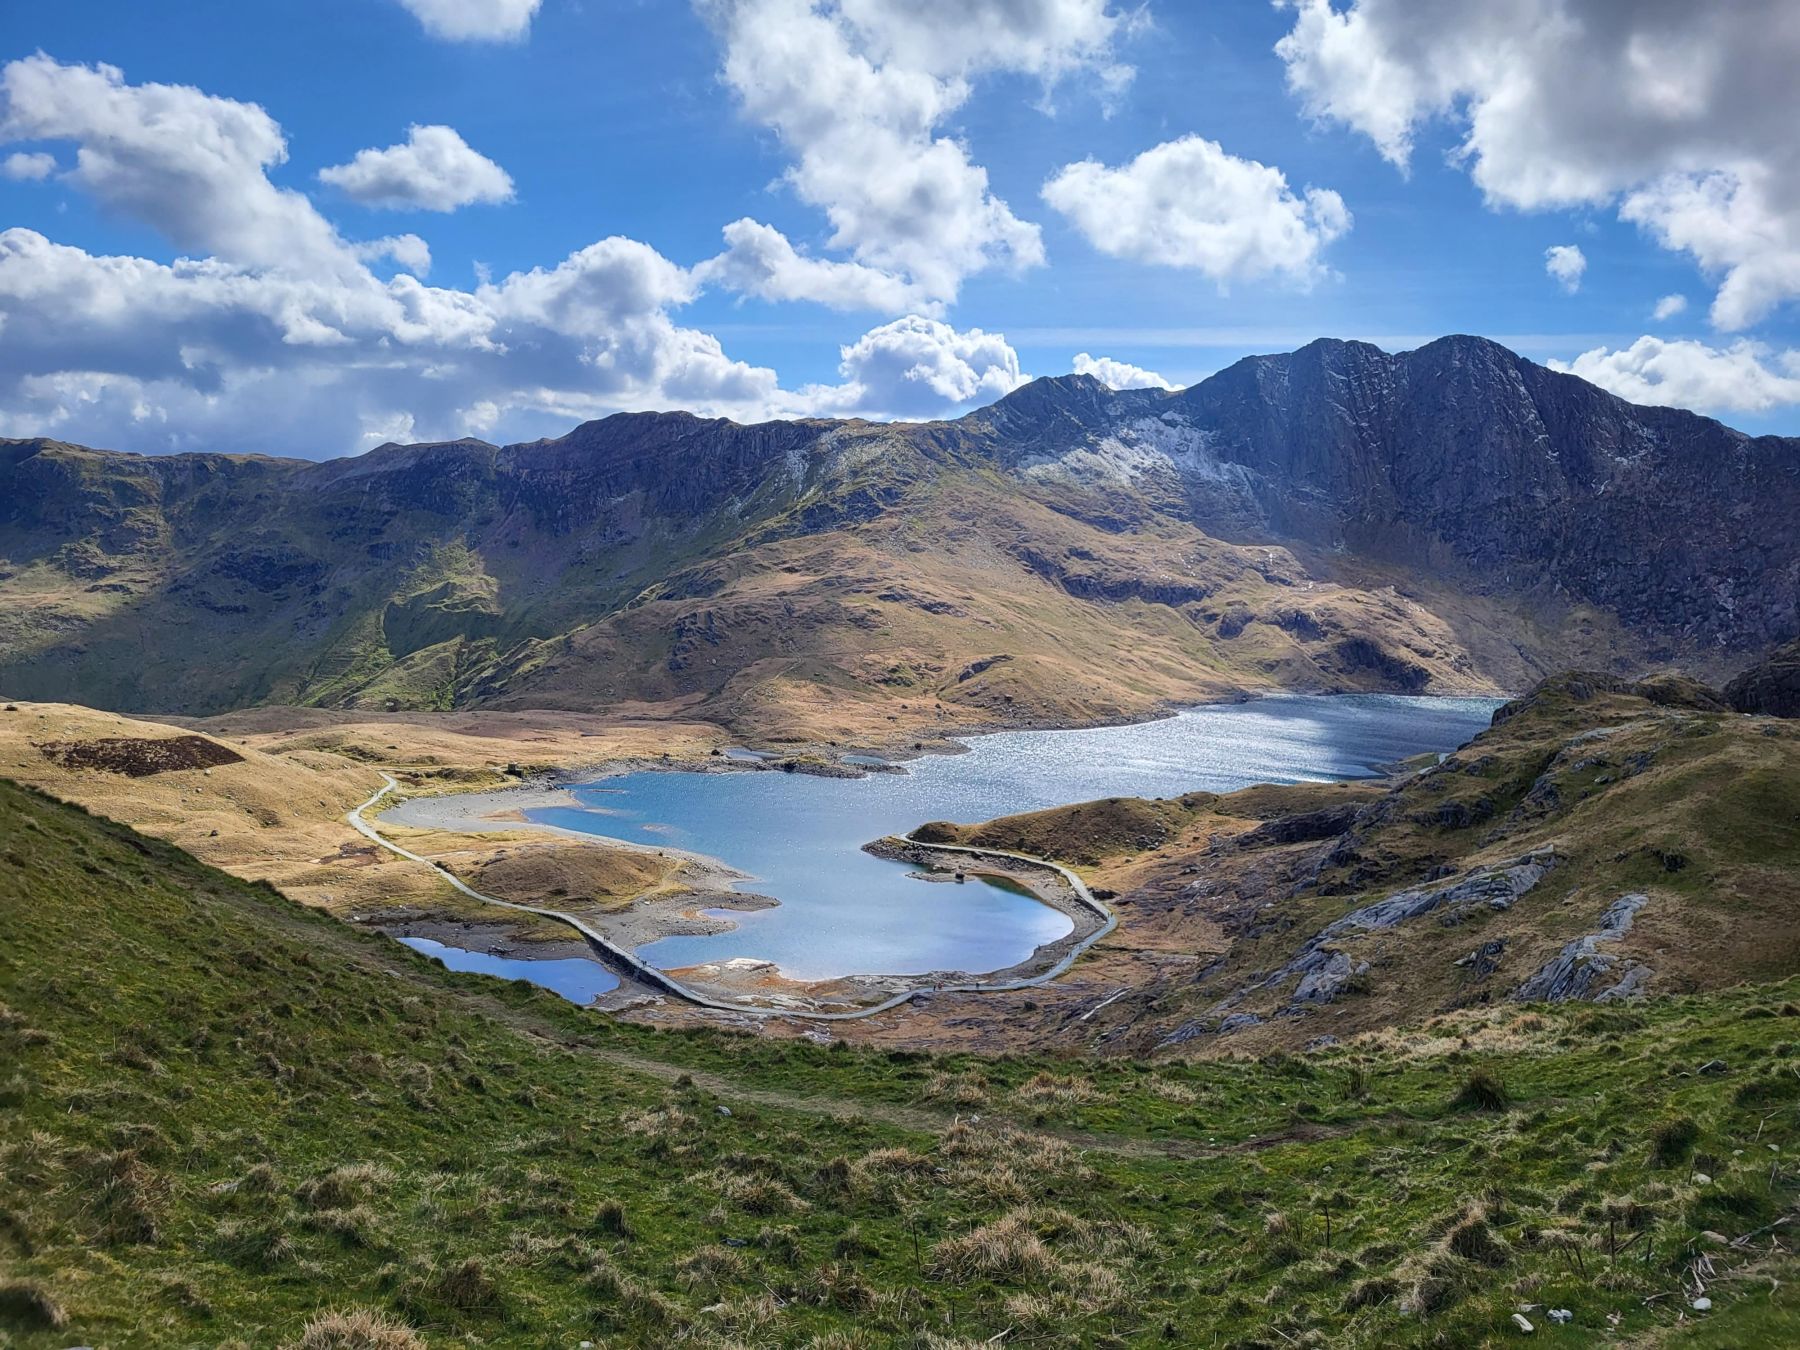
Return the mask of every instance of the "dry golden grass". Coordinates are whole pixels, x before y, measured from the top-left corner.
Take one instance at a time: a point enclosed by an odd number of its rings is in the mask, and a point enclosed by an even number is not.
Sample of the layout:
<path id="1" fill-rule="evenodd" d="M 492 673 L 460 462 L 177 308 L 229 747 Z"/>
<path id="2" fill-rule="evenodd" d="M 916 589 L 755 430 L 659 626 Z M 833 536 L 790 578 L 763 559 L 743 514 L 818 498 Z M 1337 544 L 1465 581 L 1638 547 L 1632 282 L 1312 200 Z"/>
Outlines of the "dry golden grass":
<path id="1" fill-rule="evenodd" d="M 511 839 L 471 865 L 461 851 L 432 852 L 439 861 L 466 878 L 479 890 L 506 899 L 554 907 L 573 900 L 605 909 L 619 909 L 646 895 L 678 892 L 685 889 L 676 879 L 682 868 L 681 860 L 642 850 L 616 849 L 564 840 L 519 843 Z"/>
<path id="2" fill-rule="evenodd" d="M 418 714 L 384 722 L 308 709 L 262 709 L 180 726 L 64 704 L 10 703 L 0 713 L 0 774 L 177 844 L 204 861 L 245 879 L 267 881 L 295 899 L 344 916 L 366 916 L 394 907 L 422 908 L 461 919 L 495 913 L 459 896 L 426 869 L 380 849 L 349 826 L 344 815 L 382 785 L 376 766 L 411 766 L 423 774 L 424 789 L 455 790 L 517 780 L 502 773 L 510 767 L 568 766 L 626 755 L 650 757 L 671 749 L 699 754 L 720 738 L 717 730 L 679 723 L 665 731 L 567 714 Z M 678 891 L 679 862 L 648 853 L 559 840 L 408 831 L 407 845 L 439 860 L 481 890 L 526 903 L 556 904 L 563 899 L 619 908 L 640 894 Z M 200 734 L 241 758 L 207 768 L 176 769 L 139 776 L 83 764 L 84 755 L 70 751 L 102 742 L 172 742 Z M 521 917 L 507 921 L 523 937 L 565 938 L 561 928 Z"/>
<path id="3" fill-rule="evenodd" d="M 1491 629 L 1518 629 L 1518 616 L 1500 616 L 1488 602 L 1444 594 L 1424 604 L 1403 598 L 1376 571 L 1339 581 L 1332 557 L 1302 560 L 1284 548 L 1224 544 L 1175 521 L 1124 534 L 1084 523 L 1048 504 L 974 483 L 852 528 L 759 539 L 713 570 L 703 596 L 647 591 L 641 602 L 570 634 L 548 658 L 523 664 L 498 702 L 590 706 L 597 688 L 657 706 L 664 716 L 705 717 L 748 739 L 900 747 L 973 726 L 1068 725 L 1140 718 L 1170 704 L 1225 697 L 1245 688 L 1373 689 L 1379 677 L 1340 659 L 1345 634 L 1367 637 L 1417 666 L 1438 692 L 1483 692 L 1528 681 L 1516 650 L 1488 642 L 1490 660 L 1472 661 L 1468 649 Z M 662 659 L 673 632 L 698 617 L 705 621 L 705 649 L 672 666 Z M 1257 621 L 1219 628 L 1226 610 L 1241 611 Z M 1541 634 L 1547 647 L 1561 644 L 1561 629 Z"/>
<path id="4" fill-rule="evenodd" d="M 368 797 L 382 783 L 375 770 L 339 755 L 312 751 L 272 754 L 230 739 L 225 741 L 243 760 L 209 769 L 173 770 L 139 778 L 96 768 L 72 768 L 43 754 L 41 745 L 118 738 L 161 740 L 191 734 L 173 726 L 65 704 L 17 703 L 14 711 L 0 711 L 0 774 L 177 844 L 208 863 L 246 879 L 268 881 L 296 899 L 337 909 L 361 904 L 428 899 L 446 889 L 418 868 L 381 854 L 344 822 L 344 813 Z"/>
<path id="5" fill-rule="evenodd" d="M 549 710 L 456 712 L 378 713 L 331 709 L 280 707 L 253 708 L 202 719 L 179 719 L 182 725 L 273 755 L 313 749 L 424 773 L 451 769 L 468 778 L 498 779 L 510 766 L 526 772 L 588 766 L 614 759 L 694 758 L 730 741 L 716 725 L 682 718 L 677 710 L 619 705 L 606 715 Z"/>
<path id="6" fill-rule="evenodd" d="M 308 1322 L 299 1338 L 285 1346 L 282 1350 L 426 1350 L 427 1342 L 410 1327 L 383 1313 L 367 1310 L 324 1312 Z"/>
<path id="7" fill-rule="evenodd" d="M 934 1069 L 921 1092 L 921 1100 L 968 1109 L 984 1106 L 989 1098 L 987 1078 L 978 1070 L 969 1070 L 957 1073 Z"/>
<path id="8" fill-rule="evenodd" d="M 1015 1099 L 1024 1104 L 1038 1106 L 1052 1104 L 1063 1106 L 1076 1105 L 1094 1100 L 1098 1094 L 1088 1079 L 1074 1075 L 1056 1075 L 1046 1071 L 1041 1071 L 1014 1092 Z"/>

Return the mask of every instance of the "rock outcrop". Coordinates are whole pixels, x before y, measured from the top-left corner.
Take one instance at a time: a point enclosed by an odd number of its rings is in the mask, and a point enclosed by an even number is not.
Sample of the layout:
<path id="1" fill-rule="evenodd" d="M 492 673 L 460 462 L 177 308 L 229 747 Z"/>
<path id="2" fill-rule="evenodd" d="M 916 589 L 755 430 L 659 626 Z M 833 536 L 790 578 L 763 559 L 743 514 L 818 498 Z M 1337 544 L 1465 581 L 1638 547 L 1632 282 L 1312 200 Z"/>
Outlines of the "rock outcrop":
<path id="1" fill-rule="evenodd" d="M 1559 861 L 1553 849 L 1543 849 L 1501 864 L 1480 868 L 1460 878 L 1403 890 L 1357 908 L 1328 924 L 1302 944 L 1297 954 L 1269 975 L 1225 997 L 1212 1011 L 1221 1014 L 1260 991 L 1276 990 L 1293 980 L 1285 1011 L 1290 1014 L 1335 1001 L 1370 971 L 1368 963 L 1358 959 L 1341 945 L 1363 933 L 1379 932 L 1427 915 L 1437 915 L 1437 922 L 1449 928 L 1460 924 L 1477 911 L 1503 912 L 1536 887 Z"/>
<path id="2" fill-rule="evenodd" d="M 1742 672 L 1725 687 L 1724 694 L 1731 706 L 1739 712 L 1789 718 L 1800 718 L 1800 639 L 1781 647 L 1764 660 Z"/>
<path id="3" fill-rule="evenodd" d="M 1597 1002 L 1617 1001 L 1641 992 L 1654 973 L 1641 963 L 1626 963 L 1618 954 L 1600 950 L 1602 944 L 1612 945 L 1630 931 L 1637 913 L 1649 900 L 1644 893 L 1628 893 L 1611 904 L 1602 916 L 1597 931 L 1568 942 L 1559 953 L 1512 991 L 1514 1000 L 1532 1002 L 1559 1002 L 1586 999 Z M 1623 963 L 1625 967 L 1615 981 L 1612 973 Z"/>

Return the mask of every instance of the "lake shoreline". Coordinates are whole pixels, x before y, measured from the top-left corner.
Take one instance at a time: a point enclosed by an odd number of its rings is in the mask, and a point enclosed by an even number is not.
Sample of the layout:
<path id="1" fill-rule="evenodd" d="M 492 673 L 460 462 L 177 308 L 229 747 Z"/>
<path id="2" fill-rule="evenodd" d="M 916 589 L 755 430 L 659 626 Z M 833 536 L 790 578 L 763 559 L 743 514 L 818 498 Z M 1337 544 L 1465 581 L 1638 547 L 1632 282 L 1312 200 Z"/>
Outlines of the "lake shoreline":
<path id="1" fill-rule="evenodd" d="M 705 775 L 778 772 L 793 760 L 754 759 L 748 752 L 713 755 L 698 762 L 630 758 L 492 791 L 414 796 L 382 814 L 382 824 L 476 834 L 530 832 L 556 840 L 679 858 L 688 869 L 681 890 L 640 897 L 615 910 L 556 904 L 604 932 L 608 939 L 645 960 L 642 949 L 666 938 L 724 936 L 743 926 L 733 915 L 780 906 L 780 900 L 735 889 L 754 876 L 717 856 L 534 820 L 527 813 L 559 809 L 595 810 L 595 803 L 575 790 L 638 773 L 698 772 Z M 909 840 L 886 839 L 858 847 L 874 856 L 922 863 L 936 872 L 964 871 L 975 881 L 991 872 L 1020 888 L 1035 903 L 1061 914 L 1071 925 L 1061 936 L 1038 942 L 1020 959 L 987 970 L 935 969 L 917 973 L 858 973 L 810 978 L 788 976 L 774 947 L 766 957 L 722 949 L 716 958 L 651 965 L 727 998 L 792 999 L 814 1005 L 865 1002 L 900 991 L 963 983 L 1002 984 L 1053 967 L 1064 951 L 1081 943 L 1099 922 L 1092 911 L 1035 871 L 960 864 Z M 1268 703 L 1283 726 L 1297 704 L 1315 702 L 1309 696 L 1279 693 L 1161 711 L 1153 718 L 1098 728 L 1057 728 L 1054 732 L 1010 733 L 1031 738 L 1144 728 L 1229 707 Z M 1364 753 L 1352 739 L 1333 745 L 1332 778 L 1377 777 L 1394 766 L 1398 757 Z M 887 765 L 848 764 L 822 774 L 790 768 L 809 777 L 863 778 L 872 767 L 885 776 Z M 1459 738 L 1484 724 L 1490 709 L 1463 710 Z M 1278 764 L 1287 781 L 1306 768 L 1299 762 Z M 1135 795 L 1163 790 L 1152 772 Z M 907 760 L 949 759 L 934 747 Z M 955 743 L 955 758 L 970 754 L 976 747 L 966 742 Z M 1353 728 L 1357 714 L 1348 711 L 1336 725 Z M 1043 808 L 1029 803 L 993 814 Z M 1442 699 L 1447 707 L 1467 700 L 1461 695 Z M 933 914 L 935 901 L 924 905 L 922 915 Z M 926 822 L 913 818 L 907 832 Z"/>
<path id="2" fill-rule="evenodd" d="M 529 902 L 563 910 L 596 926 L 618 945 L 632 952 L 666 937 L 721 935 L 738 927 L 733 919 L 707 910 L 747 913 L 774 907 L 779 900 L 735 887 L 754 878 L 716 857 L 688 850 L 577 830 L 529 819 L 527 812 L 554 807 L 581 807 L 570 787 L 527 784 L 475 792 L 408 797 L 378 816 L 377 825 L 472 835 L 531 834 L 574 847 L 592 847 L 679 859 L 681 890 L 635 897 L 624 908 L 608 910 L 576 903 L 547 905 L 545 897 L 529 897 Z M 455 946 L 506 956 L 519 946 L 516 920 L 497 915 L 490 923 L 434 916 L 378 925 L 395 936 L 420 936 L 443 942 L 442 932 L 455 936 Z M 577 938 L 561 944 L 574 952 L 591 950 Z"/>
<path id="3" fill-rule="evenodd" d="M 752 913 L 780 906 L 777 898 L 733 888 L 754 878 L 715 857 L 529 820 L 526 811 L 582 805 L 569 788 L 523 785 L 477 792 L 407 798 L 375 819 L 378 825 L 474 834 L 531 832 L 570 843 L 680 857 L 697 871 L 682 878 L 691 888 L 683 892 L 639 897 L 620 910 L 603 911 L 576 905 L 554 906 L 590 923 L 632 954 L 666 937 L 717 937 L 739 927 L 729 913 Z M 811 1003 L 848 1007 L 879 1000 L 908 989 L 960 983 L 1001 983 L 1030 978 L 1053 966 L 1104 922 L 1051 872 L 998 854 L 976 867 L 949 851 L 905 839 L 883 838 L 862 846 L 872 856 L 913 863 L 935 873 L 921 880 L 951 882 L 959 871 L 976 878 L 999 877 L 1021 887 L 1038 903 L 1070 919 L 1071 931 L 1038 946 L 1018 962 L 985 972 L 949 969 L 910 974 L 853 974 L 806 980 L 783 975 L 775 964 L 742 957 L 669 968 L 668 974 L 725 998 L 774 992 Z M 414 915 L 386 916 L 375 926 L 394 938 L 417 937 L 493 956 L 551 960 L 593 954 L 580 938 L 528 942 L 517 937 L 517 921 L 498 913 L 491 921 L 435 915 L 424 909 Z M 634 993 L 628 973 L 622 986 L 600 1002 Z"/>

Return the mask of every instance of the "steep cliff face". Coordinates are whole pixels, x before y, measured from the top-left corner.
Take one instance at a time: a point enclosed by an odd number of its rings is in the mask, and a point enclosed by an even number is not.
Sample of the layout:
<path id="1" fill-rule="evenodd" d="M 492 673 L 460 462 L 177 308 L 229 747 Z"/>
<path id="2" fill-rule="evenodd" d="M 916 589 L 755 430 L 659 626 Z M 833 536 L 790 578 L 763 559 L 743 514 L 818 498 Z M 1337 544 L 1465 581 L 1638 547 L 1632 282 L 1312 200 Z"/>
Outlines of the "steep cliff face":
<path id="1" fill-rule="evenodd" d="M 1800 718 L 1800 639 L 1779 648 L 1762 661 L 1744 670 L 1726 686 L 1724 693 L 1731 706 L 1739 712 L 1786 718 Z"/>
<path id="2" fill-rule="evenodd" d="M 810 421 L 745 426 L 678 413 L 614 415 L 553 439 L 502 447 L 475 440 L 398 446 L 326 463 L 230 456 L 139 457 L 43 441 L 0 441 L 0 690 L 142 710 L 201 712 L 265 700 L 440 707 L 481 701 L 750 700 L 781 681 L 863 699 L 974 696 L 929 678 L 1002 652 L 1023 658 L 982 681 L 999 720 L 1119 715 L 1166 698 L 1236 686 L 1423 689 L 1515 685 L 1565 662 L 1729 667 L 1800 630 L 1800 441 L 1749 437 L 1683 411 L 1636 407 L 1477 338 L 1451 338 L 1396 356 L 1365 344 L 1321 340 L 1291 354 L 1249 358 L 1187 391 L 1114 391 L 1086 376 L 1040 380 L 957 422 L 891 425 Z M 1145 663 L 1096 704 L 1074 694 L 1132 665 Z"/>
<path id="3" fill-rule="evenodd" d="M 1609 607 L 1630 625 L 1724 647 L 1748 650 L 1797 631 L 1796 520 L 1800 518 L 1800 444 L 1787 438 L 1751 438 L 1690 412 L 1630 405 L 1578 379 L 1544 369 L 1482 339 L 1451 338 L 1394 358 L 1364 344 L 1316 343 L 1293 355 L 1249 361 L 1188 393 L 1196 422 L 1217 432 L 1220 453 L 1258 471 L 1273 523 L 1307 531 L 1323 516 L 1352 551 L 1426 562 L 1441 545 L 1476 580 L 1499 589 L 1546 587 Z M 1219 387 L 1248 379 L 1266 391 L 1261 413 Z"/>
<path id="4" fill-rule="evenodd" d="M 1110 413 L 1083 417 L 1084 440 L 1056 447 L 1049 459 L 1077 482 L 1101 460 L 1130 468 L 1113 480 L 1179 483 L 1188 520 L 1225 537 L 1270 537 L 1298 541 L 1411 568 L 1449 569 L 1463 587 L 1492 593 L 1541 594 L 1605 607 L 1670 655 L 1684 642 L 1736 651 L 1753 650 L 1800 630 L 1800 440 L 1747 436 L 1691 412 L 1631 405 L 1575 377 L 1547 370 L 1483 338 L 1453 337 L 1395 356 L 1363 343 L 1322 340 L 1291 354 L 1248 358 L 1185 392 L 1117 395 Z M 1044 472 L 1042 447 L 1020 444 L 1011 461 L 1025 473 Z M 1077 400 L 1069 398 L 1059 420 L 1076 421 Z"/>

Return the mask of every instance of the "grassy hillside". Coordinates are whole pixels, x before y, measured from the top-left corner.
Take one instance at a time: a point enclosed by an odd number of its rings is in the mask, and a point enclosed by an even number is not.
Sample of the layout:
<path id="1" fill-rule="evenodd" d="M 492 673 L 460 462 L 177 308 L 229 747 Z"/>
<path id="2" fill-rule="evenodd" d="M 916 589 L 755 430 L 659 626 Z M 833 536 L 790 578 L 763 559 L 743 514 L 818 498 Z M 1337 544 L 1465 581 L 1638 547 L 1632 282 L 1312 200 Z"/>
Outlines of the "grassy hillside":
<path id="1" fill-rule="evenodd" d="M 1734 714 L 1704 685 L 1669 678 L 1635 684 L 1579 673 L 1552 679 L 1502 711 L 1495 725 L 1453 754 L 1389 783 L 1274 786 L 1161 801 L 1114 799 L 967 826 L 929 824 L 919 838 L 1023 849 L 1080 866 L 1091 883 L 1114 895 L 1122 926 L 1088 961 L 1085 1014 L 1099 984 L 1131 986 L 1102 1010 L 1057 1021 L 1056 1039 L 1144 1052 L 1175 1036 L 1189 1052 L 1260 1051 L 1415 1022 L 1443 1012 L 1542 995 L 1595 999 L 1627 981 L 1613 996 L 1694 992 L 1793 975 L 1800 961 L 1800 722 Z M 1149 973 L 1137 956 L 1150 950 L 1169 958 Z"/>
<path id="2" fill-rule="evenodd" d="M 719 1032 L 678 1035 L 620 1026 L 525 988 L 451 973 L 112 823 L 0 782 L 0 1337 L 15 1347 L 115 1346 L 720 1345 L 1473 1345 L 1511 1341 L 1519 1305 L 1573 1310 L 1564 1339 L 1743 1346 L 1793 1343 L 1800 1321 L 1779 1227 L 1797 1198 L 1800 986 L 1793 983 L 1630 1008 L 1487 1009 L 1315 1054 L 1196 1064 L 881 1054 Z"/>

